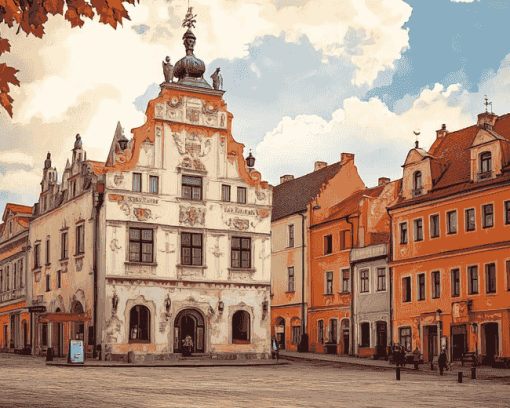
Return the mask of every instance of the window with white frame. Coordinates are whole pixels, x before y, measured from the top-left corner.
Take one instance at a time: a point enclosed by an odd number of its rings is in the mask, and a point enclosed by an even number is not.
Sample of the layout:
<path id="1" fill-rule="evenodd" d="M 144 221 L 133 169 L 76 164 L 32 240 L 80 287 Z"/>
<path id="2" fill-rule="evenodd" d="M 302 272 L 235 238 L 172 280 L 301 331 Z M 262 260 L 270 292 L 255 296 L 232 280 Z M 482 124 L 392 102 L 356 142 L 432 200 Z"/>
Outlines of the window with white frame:
<path id="1" fill-rule="evenodd" d="M 385 291 L 386 289 L 386 268 L 377 268 L 377 290 L 380 291 Z"/>
<path id="2" fill-rule="evenodd" d="M 476 228 L 476 226 L 475 209 L 471 208 L 473 209 L 469 209 L 465 210 L 465 218 L 466 228 L 465 226 L 466 231 L 474 231 Z"/>
<path id="3" fill-rule="evenodd" d="M 496 267 L 494 263 L 490 263 L 485 266 L 486 270 L 486 293 L 496 293 Z"/>
<path id="4" fill-rule="evenodd" d="M 418 274 L 417 278 L 418 280 L 418 300 L 420 301 L 425 300 L 426 294 L 425 278 L 425 274 L 423 272 L 422 274 Z"/>
<path id="5" fill-rule="evenodd" d="M 288 267 L 288 281 L 287 291 L 290 292 L 294 292 L 295 290 L 295 284 L 294 267 Z"/>
<path id="6" fill-rule="evenodd" d="M 412 351 L 412 347 L 411 328 L 409 327 L 402 327 L 404 328 L 400 328 L 400 345 L 404 347 L 404 348 L 407 352 L 411 352 Z"/>
<path id="7" fill-rule="evenodd" d="M 492 204 L 482 205 L 482 216 L 483 228 L 488 228 L 493 227 L 494 220 L 493 215 L 493 206 Z"/>
<path id="8" fill-rule="evenodd" d="M 460 296 L 460 271 L 457 267 L 456 269 L 451 270 L 451 281 L 452 297 L 456 297 Z"/>
<path id="9" fill-rule="evenodd" d="M 343 293 L 347 293 L 350 292 L 350 270 L 348 269 L 343 269 L 342 272 L 342 291 Z"/>
<path id="10" fill-rule="evenodd" d="M 407 223 L 401 223 L 400 226 L 400 244 L 407 244 L 408 240 L 408 234 Z"/>
<path id="11" fill-rule="evenodd" d="M 438 213 L 430 216 L 430 234 L 431 238 L 435 238 L 439 237 L 440 233 L 439 217 Z"/>
<path id="12" fill-rule="evenodd" d="M 423 239 L 423 223 L 422 219 L 418 219 L 414 220 L 414 240 L 417 241 L 422 241 Z"/>
<path id="13" fill-rule="evenodd" d="M 368 269 L 364 269 L 360 271 L 360 291 L 361 293 L 365 293 L 369 292 L 369 271 Z"/>
<path id="14" fill-rule="evenodd" d="M 231 268 L 251 268 L 251 239 L 242 237 L 232 237 L 231 246 Z"/>
<path id="15" fill-rule="evenodd" d="M 440 274 L 440 272 L 439 271 L 435 271 L 431 273 L 432 277 L 432 297 L 433 299 L 440 298 L 441 296 Z"/>
<path id="16" fill-rule="evenodd" d="M 478 267 L 476 266 L 469 266 L 468 269 L 469 290 L 469 294 L 478 294 L 479 290 L 478 275 Z"/>
<path id="17" fill-rule="evenodd" d="M 333 294 L 333 273 L 332 271 L 328 271 L 327 273 L 326 271 L 326 279 L 325 294 Z"/>
<path id="18" fill-rule="evenodd" d="M 325 255 L 333 253 L 332 252 L 332 235 L 327 235 L 325 236 L 324 237 L 324 253 Z"/>
<path id="19" fill-rule="evenodd" d="M 159 192 L 159 177 L 157 176 L 150 176 L 149 179 L 149 192 L 154 194 L 158 194 Z"/>
<path id="20" fill-rule="evenodd" d="M 510 201 L 506 201 L 504 202 L 505 220 L 505 225 L 509 225 L 510 223 Z"/>
<path id="21" fill-rule="evenodd" d="M 450 234 L 456 234 L 457 232 L 457 211 L 450 211 L 446 213 L 447 229 L 447 233 Z"/>
<path id="22" fill-rule="evenodd" d="M 402 301 L 405 302 L 410 302 L 411 300 L 411 277 L 404 277 L 402 280 Z"/>

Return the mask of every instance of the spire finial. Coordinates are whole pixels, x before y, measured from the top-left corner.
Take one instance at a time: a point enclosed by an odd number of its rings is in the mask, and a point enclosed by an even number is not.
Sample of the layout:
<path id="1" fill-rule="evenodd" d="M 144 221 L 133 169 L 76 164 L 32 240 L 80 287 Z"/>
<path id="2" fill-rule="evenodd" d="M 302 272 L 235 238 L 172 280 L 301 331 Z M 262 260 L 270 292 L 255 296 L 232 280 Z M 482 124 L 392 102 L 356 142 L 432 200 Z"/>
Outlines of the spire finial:
<path id="1" fill-rule="evenodd" d="M 490 104 L 491 108 L 491 114 L 492 112 L 492 102 L 488 102 L 488 99 L 486 94 L 485 97 L 485 102 L 484 104 L 486 108 L 486 114 L 488 111 L 488 107 Z"/>
<path id="2" fill-rule="evenodd" d="M 412 132 L 415 134 L 416 138 L 415 144 L 415 148 L 419 148 L 419 144 L 418 137 L 420 134 L 421 133 L 419 129 L 417 129 Z"/>

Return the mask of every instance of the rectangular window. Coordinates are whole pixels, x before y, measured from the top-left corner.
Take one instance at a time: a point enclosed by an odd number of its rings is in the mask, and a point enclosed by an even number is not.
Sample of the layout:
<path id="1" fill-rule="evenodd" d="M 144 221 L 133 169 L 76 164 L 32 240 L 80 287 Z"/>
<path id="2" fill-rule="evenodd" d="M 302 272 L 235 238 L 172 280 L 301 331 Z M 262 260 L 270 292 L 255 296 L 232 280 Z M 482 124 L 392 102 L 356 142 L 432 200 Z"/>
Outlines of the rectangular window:
<path id="1" fill-rule="evenodd" d="M 46 240 L 46 264 L 50 264 L 50 240 L 48 240 L 50 239 Z"/>
<path id="2" fill-rule="evenodd" d="M 340 231 L 340 250 L 343 250 L 347 248 L 348 247 L 347 245 L 348 235 L 349 231 L 347 230 L 342 230 L 344 231 Z"/>
<path id="3" fill-rule="evenodd" d="M 493 204 L 490 204 L 482 206 L 483 228 L 488 228 L 493 227 Z"/>
<path id="4" fill-rule="evenodd" d="M 510 224 L 510 201 L 506 201 L 504 204 L 505 214 L 505 224 L 508 225 Z"/>
<path id="5" fill-rule="evenodd" d="M 15 262 L 13 265 L 13 289 L 16 289 L 17 287 L 17 265 Z"/>
<path id="6" fill-rule="evenodd" d="M 231 250 L 231 262 L 232 268 L 251 268 L 251 238 L 232 237 Z"/>
<path id="7" fill-rule="evenodd" d="M 61 288 L 61 270 L 58 270 L 57 273 L 57 288 Z"/>
<path id="8" fill-rule="evenodd" d="M 228 185 L 222 185 L 221 196 L 221 201 L 226 202 L 230 202 L 231 200 L 231 187 Z"/>
<path id="9" fill-rule="evenodd" d="M 35 244 L 34 247 L 34 268 L 38 268 L 41 266 L 40 261 L 40 244 Z"/>
<path id="10" fill-rule="evenodd" d="M 324 342 L 324 324 L 323 320 L 319 320 L 318 322 L 317 331 L 317 335 L 318 343 L 323 344 Z"/>
<path id="11" fill-rule="evenodd" d="M 478 281 L 478 267 L 476 266 L 471 266 L 469 267 L 468 268 L 469 288 L 469 294 L 478 294 L 479 291 L 478 286 L 479 288 Z"/>
<path id="12" fill-rule="evenodd" d="M 130 262 L 153 263 L 153 247 L 154 243 L 153 234 L 153 230 L 151 229 L 129 228 L 129 258 Z"/>
<path id="13" fill-rule="evenodd" d="M 150 176 L 149 179 L 149 192 L 154 194 L 158 194 L 159 192 L 159 177 L 157 176 Z"/>
<path id="14" fill-rule="evenodd" d="M 412 349 L 411 328 L 400 328 L 400 345 L 404 347 L 404 348 L 407 352 L 411 352 L 413 350 Z"/>
<path id="15" fill-rule="evenodd" d="M 369 292 L 369 270 L 367 269 L 365 269 L 360 271 L 360 291 L 361 293 L 365 293 Z"/>
<path id="16" fill-rule="evenodd" d="M 68 234 L 67 232 L 63 232 L 61 235 L 61 259 L 67 259 L 68 257 Z"/>
<path id="17" fill-rule="evenodd" d="M 329 272 L 326 272 L 326 288 L 325 294 L 333 294 L 333 272 L 331 271 L 327 271 Z"/>
<path id="18" fill-rule="evenodd" d="M 9 266 L 6 266 L 6 290 L 9 291 L 10 289 L 10 281 Z"/>
<path id="19" fill-rule="evenodd" d="M 133 173 L 133 191 L 141 192 L 142 190 L 142 177 L 141 173 Z"/>
<path id="20" fill-rule="evenodd" d="M 416 219 L 418 220 L 414 220 L 414 240 L 417 241 L 422 241 L 423 239 L 423 224 L 422 219 Z"/>
<path id="21" fill-rule="evenodd" d="M 82 254 L 85 252 L 84 249 L 85 244 L 84 241 L 84 226 L 83 224 L 76 227 L 76 248 L 77 254 Z"/>
<path id="22" fill-rule="evenodd" d="M 191 200 L 200 201 L 202 200 L 202 177 L 197 177 L 182 175 L 182 194 L 183 198 Z"/>
<path id="23" fill-rule="evenodd" d="M 290 225 L 288 225 L 288 247 L 294 247 L 294 225 L 292 224 Z"/>
<path id="24" fill-rule="evenodd" d="M 447 213 L 447 233 L 450 234 L 456 234 L 457 232 L 457 211 L 451 211 Z"/>
<path id="25" fill-rule="evenodd" d="M 202 234 L 182 233 L 181 236 L 181 263 L 184 265 L 189 265 L 202 266 Z"/>
<path id="26" fill-rule="evenodd" d="M 507 283 L 507 291 L 510 291 L 510 260 L 509 260 L 507 262 L 506 260 L 506 265 Z M 0 272 L 1 274 L 1 269 Z M 0 286 L 1 288 L 1 284 Z"/>
<path id="27" fill-rule="evenodd" d="M 324 236 L 324 253 L 325 255 L 333 253 L 332 252 L 332 235 L 326 235 L 328 236 Z"/>
<path id="28" fill-rule="evenodd" d="M 425 274 L 419 274 L 418 277 L 418 300 L 423 301 L 421 300 L 425 300 L 426 294 L 425 278 Z"/>
<path id="29" fill-rule="evenodd" d="M 46 276 L 46 292 L 49 292 L 51 290 L 50 285 L 50 276 L 48 273 Z"/>
<path id="30" fill-rule="evenodd" d="M 476 209 L 469 209 L 465 211 L 466 225 L 466 231 L 474 231 L 476 227 L 475 210 Z"/>
<path id="31" fill-rule="evenodd" d="M 407 227 L 407 223 L 401 223 L 400 226 L 400 244 L 407 244 L 408 240 Z"/>
<path id="32" fill-rule="evenodd" d="M 295 291 L 294 272 L 294 267 L 288 267 L 288 286 L 287 291 L 289 292 L 293 292 Z"/>
<path id="33" fill-rule="evenodd" d="M 435 238 L 439 237 L 440 233 L 439 227 L 439 215 L 435 214 L 430 216 L 430 234 L 431 238 Z"/>
<path id="34" fill-rule="evenodd" d="M 242 204 L 246 204 L 247 200 L 247 197 L 246 188 L 242 187 L 238 187 L 237 190 L 237 202 Z"/>
<path id="35" fill-rule="evenodd" d="M 338 329 L 337 319 L 331 319 L 330 321 L 329 328 L 328 339 L 330 343 L 337 343 L 337 327 Z"/>
<path id="36" fill-rule="evenodd" d="M 24 286 L 24 281 L 23 276 L 24 274 L 23 259 L 20 259 L 20 264 L 19 268 L 20 274 L 20 287 L 23 288 Z M 1 282 L 0 284 L 0 291 L 1 289 Z M 1 274 L 1 269 L 0 272 Z"/>
<path id="37" fill-rule="evenodd" d="M 385 291 L 386 289 L 386 268 L 377 268 L 377 290 L 380 291 Z"/>
<path id="38" fill-rule="evenodd" d="M 403 302 L 410 302 L 411 300 L 411 277 L 406 277 L 402 279 L 402 290 Z"/>
<path id="39" fill-rule="evenodd" d="M 460 270 L 458 269 L 453 269 L 451 272 L 451 279 L 452 293 L 452 297 L 456 297 L 460 296 Z"/>
<path id="40" fill-rule="evenodd" d="M 432 272 L 432 297 L 433 299 L 440 298 L 441 294 L 440 281 L 440 272 L 438 271 L 434 271 L 436 272 Z"/>
<path id="41" fill-rule="evenodd" d="M 343 269 L 342 272 L 342 291 L 343 293 L 347 293 L 350 292 L 350 286 L 349 282 L 350 274 L 350 270 L 348 269 Z"/>
<path id="42" fill-rule="evenodd" d="M 496 293 L 496 270 L 495 265 L 496 264 L 493 263 L 486 265 L 486 293 Z"/>
<path id="43" fill-rule="evenodd" d="M 293 326 L 292 329 L 292 344 L 298 344 L 300 343 L 301 331 L 301 327 L 299 326 Z"/>

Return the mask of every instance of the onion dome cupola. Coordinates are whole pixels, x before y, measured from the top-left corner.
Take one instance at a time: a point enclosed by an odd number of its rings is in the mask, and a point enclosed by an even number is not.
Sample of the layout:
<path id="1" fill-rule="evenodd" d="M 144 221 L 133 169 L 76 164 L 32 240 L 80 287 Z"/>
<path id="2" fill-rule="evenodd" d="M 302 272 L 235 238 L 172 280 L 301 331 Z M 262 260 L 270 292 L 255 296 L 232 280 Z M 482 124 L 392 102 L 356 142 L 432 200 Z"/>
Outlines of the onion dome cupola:
<path id="1" fill-rule="evenodd" d="M 183 85 L 212 89 L 211 87 L 203 77 L 206 69 L 204 62 L 196 57 L 194 54 L 194 48 L 196 41 L 196 37 L 192 31 L 196 22 L 195 17 L 192 12 L 192 7 L 189 7 L 188 11 L 182 24 L 182 26 L 188 28 L 183 37 L 183 40 L 186 51 L 186 56 L 177 62 L 174 68 L 173 75 L 178 79 L 177 83 Z"/>

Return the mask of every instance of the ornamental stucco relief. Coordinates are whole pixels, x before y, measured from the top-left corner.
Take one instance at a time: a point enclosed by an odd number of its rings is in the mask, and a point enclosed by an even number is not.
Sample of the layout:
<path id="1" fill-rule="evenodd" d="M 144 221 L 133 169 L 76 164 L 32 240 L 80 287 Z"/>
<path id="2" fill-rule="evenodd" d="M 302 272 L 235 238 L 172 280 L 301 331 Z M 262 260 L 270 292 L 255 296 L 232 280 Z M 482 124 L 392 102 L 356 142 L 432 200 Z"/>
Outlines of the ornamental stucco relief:
<path id="1" fill-rule="evenodd" d="M 187 224 L 191 226 L 200 225 L 205 225 L 205 218 L 206 208 L 199 208 L 191 206 L 185 207 L 187 206 L 180 206 L 180 211 L 179 222 L 183 224 Z"/>

